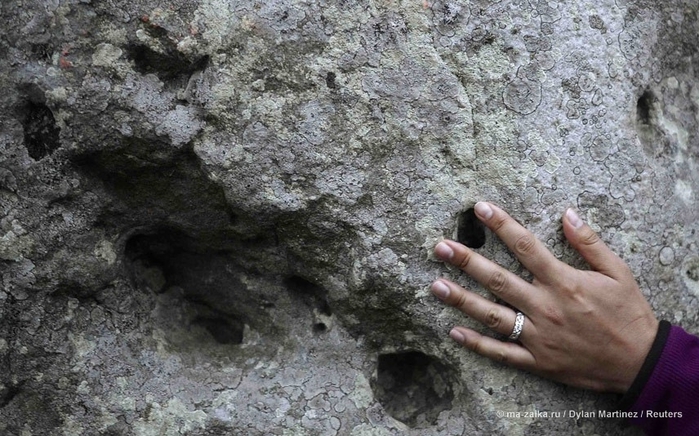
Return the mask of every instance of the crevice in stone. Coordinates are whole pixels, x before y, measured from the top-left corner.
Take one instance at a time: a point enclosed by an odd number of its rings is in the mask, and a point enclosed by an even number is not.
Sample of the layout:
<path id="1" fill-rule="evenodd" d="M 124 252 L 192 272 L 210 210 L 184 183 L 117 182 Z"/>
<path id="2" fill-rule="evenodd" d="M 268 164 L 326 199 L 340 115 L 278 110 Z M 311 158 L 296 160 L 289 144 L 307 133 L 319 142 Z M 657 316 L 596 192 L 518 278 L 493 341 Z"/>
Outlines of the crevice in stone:
<path id="1" fill-rule="evenodd" d="M 176 229 L 190 237 L 192 246 L 213 250 L 225 250 L 238 233 L 234 227 L 238 221 L 238 215 L 227 202 L 222 188 L 212 182 L 200 168 L 197 157 L 191 149 L 175 149 L 159 139 L 128 138 L 117 148 L 110 148 L 75 157 L 73 161 L 80 171 L 90 179 L 101 181 L 106 189 L 116 197 L 102 213 L 103 225 L 108 225 L 110 221 L 118 222 L 122 225 L 130 223 L 132 228 L 146 228 L 152 233 L 156 227 Z"/>
<path id="2" fill-rule="evenodd" d="M 650 89 L 646 89 L 637 100 L 635 119 L 636 132 L 647 156 L 654 158 L 658 158 L 675 154 L 676 150 L 674 150 L 662 126 L 662 109 L 659 101 L 654 92 Z"/>
<path id="3" fill-rule="evenodd" d="M 423 427 L 436 424 L 439 414 L 443 411 L 451 408 L 454 397 L 454 388 L 451 383 L 456 379 L 455 371 L 438 359 L 418 351 L 406 351 L 404 352 L 382 354 L 378 355 L 378 365 L 376 375 L 372 380 L 371 385 L 375 397 L 382 405 L 389 415 L 411 427 Z"/>
<path id="4" fill-rule="evenodd" d="M 203 327 L 208 331 L 217 343 L 222 344 L 240 344 L 243 342 L 244 328 L 244 323 L 234 317 L 228 316 L 197 316 L 192 322 L 193 325 L 197 325 Z"/>
<path id="5" fill-rule="evenodd" d="M 332 311 L 327 299 L 327 291 L 321 287 L 299 276 L 292 276 L 284 279 L 284 284 L 291 293 L 301 299 L 312 309 L 316 309 L 322 314 L 328 316 L 332 316 Z"/>
<path id="6" fill-rule="evenodd" d="M 337 87 L 336 78 L 336 74 L 333 72 L 328 72 L 326 75 L 326 84 L 328 88 L 332 89 L 336 89 Z"/>
<path id="7" fill-rule="evenodd" d="M 652 121 L 654 109 L 654 97 L 650 90 L 646 90 L 639 98 L 637 101 L 636 112 L 636 117 L 637 125 L 650 126 Z"/>
<path id="8" fill-rule="evenodd" d="M 327 331 L 329 329 L 328 328 L 326 324 L 322 322 L 318 322 L 313 325 L 313 331 L 317 333 L 322 333 Z"/>
<path id="9" fill-rule="evenodd" d="M 196 240 L 181 230 L 173 227 L 156 227 L 149 232 L 132 235 L 125 244 L 124 256 L 127 261 L 130 277 L 135 288 L 161 293 L 174 288 L 181 289 L 179 304 L 188 307 L 187 325 L 201 327 L 219 344 L 242 344 L 246 320 L 256 320 L 260 316 L 250 308 L 262 306 L 251 297 L 242 282 L 231 258 L 224 253 L 213 253 L 198 245 Z"/>
<path id="10" fill-rule="evenodd" d="M 126 51 L 127 55 L 134 63 L 135 70 L 142 74 L 156 74 L 161 80 L 166 81 L 182 77 L 187 78 L 191 76 L 194 72 L 204 70 L 208 65 L 210 56 L 206 55 L 190 59 L 174 49 L 171 49 L 163 53 L 158 52 L 147 46 L 142 44 L 131 44 L 126 47 Z"/>
<path id="11" fill-rule="evenodd" d="M 166 286 L 170 285 L 163 269 L 168 258 L 175 256 L 178 246 L 185 247 L 191 244 L 190 238 L 185 234 L 177 229 L 164 227 L 156 230 L 151 234 L 136 234 L 129 238 L 125 245 L 124 253 L 125 257 L 129 262 L 130 278 L 134 287 L 145 289 L 157 293 L 164 291 Z"/>
<path id="12" fill-rule="evenodd" d="M 30 47 L 31 53 L 41 60 L 47 62 L 51 61 L 54 53 L 55 49 L 53 45 L 49 43 L 33 43 Z"/>
<path id="13" fill-rule="evenodd" d="M 107 145 L 101 150 L 73 157 L 74 166 L 99 190 L 110 197 L 96 224 L 112 233 L 123 234 L 116 244 L 121 253 L 119 262 L 133 289 L 156 294 L 179 295 L 176 301 L 188 316 L 181 321 L 191 327 L 194 335 L 204 332 L 221 345 L 241 343 L 245 324 L 258 331 L 277 335 L 279 328 L 271 320 L 269 310 L 275 303 L 274 293 L 252 292 L 244 279 L 269 272 L 258 270 L 254 261 L 239 254 L 252 250 L 262 256 L 272 245 L 266 232 L 249 218 L 243 219 L 228 203 L 222 188 L 210 180 L 200 167 L 198 158 L 191 149 L 177 149 L 159 138 L 121 138 L 119 143 Z"/>
<path id="14" fill-rule="evenodd" d="M 480 248 L 486 243 L 486 236 L 485 227 L 475 214 L 474 208 L 470 208 L 459 214 L 457 221 L 457 241 L 470 248 Z"/>
<path id="15" fill-rule="evenodd" d="M 22 384 L 6 387 L 5 391 L 0 398 L 0 409 L 6 407 L 15 397 L 21 393 L 22 389 Z"/>
<path id="16" fill-rule="evenodd" d="M 213 250 L 193 235 L 173 226 L 157 226 L 133 235 L 126 241 L 124 251 L 128 272 L 134 288 L 162 294 L 175 290 L 181 305 L 188 307 L 187 323 L 207 331 L 218 344 L 241 344 L 246 324 L 259 331 L 275 332 L 279 329 L 271 322 L 268 310 L 275 305 L 264 294 L 250 291 L 243 278 L 252 274 L 237 262 L 233 251 Z"/>
<path id="17" fill-rule="evenodd" d="M 59 137 L 60 133 L 60 129 L 57 125 L 52 111 L 43 103 L 29 101 L 22 110 L 23 114 L 21 121 L 24 133 L 24 143 L 30 157 L 36 161 L 38 161 L 54 152 L 60 145 Z"/>

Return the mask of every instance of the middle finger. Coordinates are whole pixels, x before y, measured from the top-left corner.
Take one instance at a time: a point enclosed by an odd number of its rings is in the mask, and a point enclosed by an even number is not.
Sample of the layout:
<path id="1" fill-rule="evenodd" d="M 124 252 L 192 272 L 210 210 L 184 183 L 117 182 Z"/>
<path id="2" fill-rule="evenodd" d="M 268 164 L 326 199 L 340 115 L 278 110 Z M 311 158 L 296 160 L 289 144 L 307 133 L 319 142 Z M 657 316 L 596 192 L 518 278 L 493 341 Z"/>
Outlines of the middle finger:
<path id="1" fill-rule="evenodd" d="M 450 240 L 444 240 L 435 246 L 435 254 L 442 259 L 460 268 L 501 299 L 525 312 L 530 312 L 536 300 L 542 298 L 541 291 L 518 276 L 461 244 Z"/>
<path id="2" fill-rule="evenodd" d="M 546 283 L 557 283 L 560 277 L 564 277 L 567 266 L 558 260 L 541 241 L 503 210 L 489 203 L 480 202 L 475 205 L 476 214 L 491 230 L 495 232 L 514 254 L 523 265 L 539 280 Z"/>
<path id="3" fill-rule="evenodd" d="M 457 284 L 441 278 L 433 283 L 431 289 L 434 294 L 448 304 L 457 308 L 462 312 L 493 330 L 503 335 L 508 336 L 512 333 L 515 323 L 516 314 L 514 310 L 491 301 L 475 293 L 466 290 Z M 532 326 L 525 321 L 525 325 L 519 340 L 522 342 L 526 341 L 527 332 Z"/>

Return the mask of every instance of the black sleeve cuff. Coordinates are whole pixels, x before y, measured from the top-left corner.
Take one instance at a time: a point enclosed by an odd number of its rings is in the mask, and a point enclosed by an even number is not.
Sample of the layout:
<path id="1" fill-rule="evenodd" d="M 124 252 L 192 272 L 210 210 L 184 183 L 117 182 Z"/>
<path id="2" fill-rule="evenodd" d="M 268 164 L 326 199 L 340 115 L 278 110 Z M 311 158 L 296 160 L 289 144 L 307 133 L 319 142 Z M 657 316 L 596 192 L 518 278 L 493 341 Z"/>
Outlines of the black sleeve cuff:
<path id="1" fill-rule="evenodd" d="M 637 400 L 649 379 L 657 363 L 661 356 L 671 329 L 671 324 L 665 320 L 661 320 L 659 323 L 658 331 L 650 350 L 640 370 L 629 389 L 624 395 L 617 406 L 617 409 L 625 411 L 630 409 Z"/>

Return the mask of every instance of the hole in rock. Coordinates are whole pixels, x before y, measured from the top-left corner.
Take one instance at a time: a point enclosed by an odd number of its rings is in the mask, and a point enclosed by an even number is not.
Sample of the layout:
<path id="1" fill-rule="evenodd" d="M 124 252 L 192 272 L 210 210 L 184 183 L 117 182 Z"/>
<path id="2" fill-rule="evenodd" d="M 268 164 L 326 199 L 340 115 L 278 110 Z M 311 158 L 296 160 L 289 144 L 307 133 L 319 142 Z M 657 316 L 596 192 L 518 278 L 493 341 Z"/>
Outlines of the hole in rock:
<path id="1" fill-rule="evenodd" d="M 656 158 L 666 155 L 671 155 L 675 154 L 676 150 L 658 120 L 659 102 L 655 94 L 651 90 L 647 90 L 638 98 L 636 106 L 636 132 L 645 152 L 649 157 Z"/>
<path id="2" fill-rule="evenodd" d="M 25 108 L 25 114 L 22 123 L 24 134 L 24 142 L 30 157 L 37 161 L 48 155 L 52 154 L 60 145 L 59 140 L 60 129 L 56 124 L 54 116 L 51 110 L 44 103 L 39 103 L 29 102 Z"/>
<path id="3" fill-rule="evenodd" d="M 327 326 L 326 324 L 321 322 L 322 323 L 318 323 L 314 324 L 313 329 L 313 331 L 317 333 L 321 333 L 327 331 Z"/>
<path id="4" fill-rule="evenodd" d="M 178 254 L 178 248 L 191 245 L 189 237 L 182 232 L 171 228 L 162 228 L 152 234 L 135 234 L 126 243 L 124 251 L 125 256 L 130 262 L 130 269 L 132 282 L 136 287 L 159 293 L 166 289 L 166 285 L 172 285 L 168 280 L 166 273 L 169 268 L 168 259 L 175 259 Z"/>
<path id="5" fill-rule="evenodd" d="M 470 208 L 460 214 L 457 221 L 457 241 L 471 248 L 480 248 L 486 243 L 486 236 L 485 227 L 475 214 L 474 208 Z"/>
<path id="6" fill-rule="evenodd" d="M 227 202 L 223 189 L 212 182 L 200 168 L 197 156 L 191 149 L 175 150 L 157 139 L 128 138 L 123 140 L 119 148 L 109 148 L 76 156 L 72 159 L 79 171 L 91 179 L 99 180 L 117 198 L 100 218 L 101 225 L 111 225 L 115 222 L 132 222 L 135 227 L 148 227 L 151 233 L 157 225 L 181 228 L 191 235 L 199 251 L 227 249 L 236 235 L 233 227 L 239 218 Z"/>
<path id="7" fill-rule="evenodd" d="M 212 249 L 204 243 L 205 239 L 171 226 L 161 225 L 130 237 L 125 245 L 124 254 L 134 287 L 168 296 L 174 290 L 181 293 L 181 304 L 191 308 L 187 317 L 193 326 L 198 326 L 207 331 L 220 344 L 238 344 L 242 342 L 244 325 L 249 325 L 254 329 L 274 329 L 265 306 L 268 297 L 250 291 L 240 278 L 245 274 L 231 252 Z"/>
<path id="8" fill-rule="evenodd" d="M 51 44 L 47 43 L 37 43 L 35 44 L 31 44 L 31 53 L 35 55 L 42 60 L 46 61 L 50 61 L 53 55 L 54 48 Z"/>
<path id="9" fill-rule="evenodd" d="M 0 398 L 0 408 L 3 408 L 9 404 L 21 391 L 21 385 L 17 385 L 13 386 L 9 386 Z"/>
<path id="10" fill-rule="evenodd" d="M 320 313 L 329 316 L 333 314 L 327 300 L 327 291 L 315 284 L 299 276 L 292 276 L 284 280 L 284 285 L 296 296 L 301 298 L 309 307 L 318 309 Z"/>
<path id="11" fill-rule="evenodd" d="M 333 89 L 337 88 L 336 79 L 336 74 L 333 72 L 328 72 L 326 76 L 326 84 L 329 88 Z"/>
<path id="12" fill-rule="evenodd" d="M 225 255 L 205 251 L 193 237 L 176 228 L 165 226 L 154 228 L 151 233 L 132 235 L 125 244 L 124 257 L 128 260 L 132 282 L 136 288 L 166 294 L 174 289 L 179 289 L 181 295 L 177 297 L 181 306 L 186 308 L 186 319 L 191 320 L 191 325 L 206 330 L 218 344 L 242 344 L 245 324 L 242 319 L 248 312 L 246 306 L 251 303 L 239 298 L 243 290 L 234 268 Z"/>
<path id="13" fill-rule="evenodd" d="M 417 351 L 402 352 L 379 355 L 377 374 L 371 384 L 375 397 L 392 417 L 412 427 L 419 427 L 436 424 L 439 414 L 443 411 L 451 408 L 454 396 L 451 382 L 456 379 L 456 375 L 449 367 L 433 357 Z"/>
<path id="14" fill-rule="evenodd" d="M 157 265 L 176 255 L 178 247 L 181 249 L 192 245 L 191 238 L 183 232 L 177 229 L 169 227 L 161 227 L 152 233 L 142 234 L 136 234 L 129 238 L 126 243 L 124 251 L 125 255 L 129 260 L 134 261 L 140 260 L 149 265 Z"/>
<path id="15" fill-rule="evenodd" d="M 219 344 L 241 344 L 243 340 L 244 327 L 244 323 L 232 317 L 197 317 L 192 323 L 192 324 L 204 327 Z"/>
<path id="16" fill-rule="evenodd" d="M 686 276 L 691 280 L 697 282 L 699 282 L 699 263 L 694 262 L 694 264 L 690 264 L 687 268 L 685 272 Z"/>
<path id="17" fill-rule="evenodd" d="M 129 58 L 133 60 L 136 71 L 145 74 L 153 73 L 163 80 L 168 80 L 183 76 L 188 77 L 195 72 L 205 69 L 209 61 L 209 56 L 207 55 L 193 59 L 189 59 L 179 52 L 175 50 L 170 50 L 165 53 L 159 53 L 147 46 L 139 44 L 133 44 L 128 46 L 126 50 Z"/>
<path id="18" fill-rule="evenodd" d="M 647 89 L 639 98 L 637 102 L 636 111 L 636 119 L 638 124 L 649 125 L 651 124 L 653 105 L 654 98 L 652 93 Z"/>

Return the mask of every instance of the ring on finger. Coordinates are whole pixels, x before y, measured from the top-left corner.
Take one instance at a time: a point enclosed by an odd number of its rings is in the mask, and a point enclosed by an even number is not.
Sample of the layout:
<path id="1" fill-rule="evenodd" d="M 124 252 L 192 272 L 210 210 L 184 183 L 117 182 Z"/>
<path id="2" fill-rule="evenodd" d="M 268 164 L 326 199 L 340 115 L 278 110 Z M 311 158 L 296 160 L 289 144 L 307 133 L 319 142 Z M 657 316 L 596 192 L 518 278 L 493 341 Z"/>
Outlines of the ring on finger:
<path id="1" fill-rule="evenodd" d="M 523 313 L 518 311 L 516 315 L 514 326 L 512 332 L 508 338 L 511 341 L 517 341 L 522 333 L 524 322 L 525 317 Z"/>

